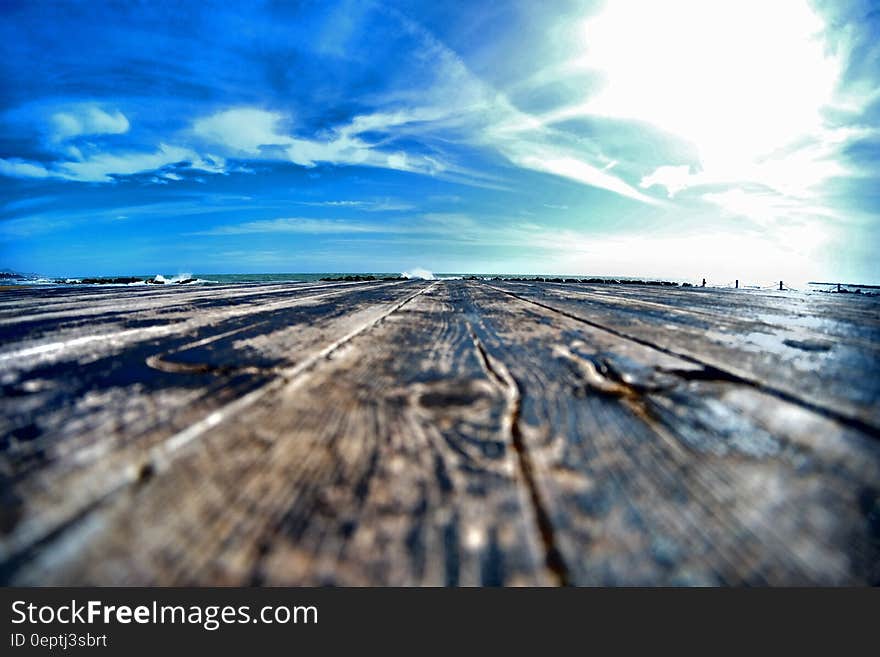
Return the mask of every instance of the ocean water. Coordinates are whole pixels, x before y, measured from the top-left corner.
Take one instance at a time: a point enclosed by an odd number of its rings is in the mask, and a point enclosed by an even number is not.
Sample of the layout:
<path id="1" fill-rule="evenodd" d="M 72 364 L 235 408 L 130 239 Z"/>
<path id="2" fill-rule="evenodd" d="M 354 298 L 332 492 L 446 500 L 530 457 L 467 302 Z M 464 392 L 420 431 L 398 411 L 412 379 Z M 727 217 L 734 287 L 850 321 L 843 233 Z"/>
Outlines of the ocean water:
<path id="1" fill-rule="evenodd" d="M 127 286 L 148 285 L 147 281 L 168 284 L 207 285 L 250 283 L 312 282 L 325 278 L 337 278 L 347 276 L 373 276 L 377 278 L 402 276 L 400 272 L 386 273 L 368 272 L 370 273 L 330 272 L 326 273 L 284 273 L 246 274 L 227 273 L 223 274 L 205 273 L 149 274 L 131 274 L 103 275 L 76 277 L 60 277 L 54 278 L 36 275 L 25 275 L 21 278 L 8 278 L 0 279 L 0 285 L 57 286 L 70 286 L 79 285 L 94 287 L 95 283 L 83 283 L 85 279 L 100 279 L 105 282 L 115 278 L 134 278 L 140 280 L 129 283 L 118 283 L 102 282 L 101 286 L 108 285 Z"/>

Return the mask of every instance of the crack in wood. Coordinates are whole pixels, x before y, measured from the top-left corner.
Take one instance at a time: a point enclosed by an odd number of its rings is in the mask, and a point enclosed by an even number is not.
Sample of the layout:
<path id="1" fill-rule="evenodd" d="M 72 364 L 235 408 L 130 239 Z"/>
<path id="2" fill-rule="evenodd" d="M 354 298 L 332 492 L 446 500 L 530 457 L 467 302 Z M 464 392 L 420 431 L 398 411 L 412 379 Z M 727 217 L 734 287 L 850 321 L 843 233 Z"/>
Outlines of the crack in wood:
<path id="1" fill-rule="evenodd" d="M 505 420 L 521 473 L 528 490 L 537 529 L 542 541 L 546 566 L 555 583 L 559 586 L 568 586 L 572 583 L 569 571 L 557 543 L 553 522 L 546 505 L 543 501 L 535 475 L 535 468 L 530 451 L 523 437 L 519 424 L 521 420 L 521 404 L 522 394 L 515 380 L 500 361 L 495 364 L 468 321 L 468 329 L 482 364 L 487 372 L 505 392 L 508 404 L 507 414 Z"/>
<path id="2" fill-rule="evenodd" d="M 151 368 L 168 373 L 209 374 L 220 376 L 233 376 L 245 374 L 274 374 L 283 376 L 283 368 L 277 367 L 238 366 L 203 363 L 185 363 L 168 360 L 161 355 L 155 355 L 147 358 L 145 363 Z"/>

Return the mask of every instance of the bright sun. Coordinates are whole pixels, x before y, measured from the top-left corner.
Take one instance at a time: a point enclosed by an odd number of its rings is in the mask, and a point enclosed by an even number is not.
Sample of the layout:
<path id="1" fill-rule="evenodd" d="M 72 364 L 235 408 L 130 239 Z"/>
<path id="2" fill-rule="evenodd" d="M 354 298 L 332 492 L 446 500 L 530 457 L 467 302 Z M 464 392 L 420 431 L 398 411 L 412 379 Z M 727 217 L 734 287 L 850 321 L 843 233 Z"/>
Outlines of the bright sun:
<path id="1" fill-rule="evenodd" d="M 601 14 L 585 23 L 583 34 L 586 51 L 583 64 L 602 73 L 606 85 L 581 108 L 586 113 L 644 120 L 682 137 L 696 146 L 704 169 L 727 170 L 749 165 L 822 126 L 820 108 L 829 102 L 837 79 L 837 63 L 826 54 L 820 33 L 824 25 L 803 0 L 741 0 L 737 2 L 712 2 L 704 0 L 669 0 L 662 2 L 631 0 L 613 0 Z"/>

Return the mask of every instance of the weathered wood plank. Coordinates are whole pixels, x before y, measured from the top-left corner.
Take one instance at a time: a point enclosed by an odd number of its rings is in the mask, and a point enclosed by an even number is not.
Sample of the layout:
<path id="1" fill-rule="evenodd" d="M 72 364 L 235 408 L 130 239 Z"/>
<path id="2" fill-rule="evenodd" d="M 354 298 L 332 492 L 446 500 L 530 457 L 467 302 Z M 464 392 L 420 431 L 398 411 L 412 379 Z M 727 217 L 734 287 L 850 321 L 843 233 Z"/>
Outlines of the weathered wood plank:
<path id="1" fill-rule="evenodd" d="M 422 286 L 414 285 L 376 285 L 344 291 L 344 301 L 336 296 L 303 296 L 244 309 L 219 306 L 213 314 L 203 310 L 173 324 L 157 338 L 145 333 L 123 342 L 98 341 L 27 358 L 3 360 L 4 393 L 0 405 L 3 427 L 2 482 L 4 493 L 4 524 L 13 530 L 0 546 L 7 557 L 18 553 L 57 530 L 123 486 L 138 481 L 151 449 L 247 395 L 257 393 L 348 333 L 373 323 Z M 188 369 L 167 366 L 187 362 Z"/>
<path id="2" fill-rule="evenodd" d="M 879 340 L 873 300 L 825 299 L 613 286 L 413 281 L 398 283 L 217 286 L 199 289 L 99 289 L 0 294 L 0 436 L 0 579 L 15 583 L 378 584 L 730 584 L 875 583 L 880 581 L 880 451 L 872 405 L 857 402 L 875 393 L 874 358 Z M 792 352 L 821 359 L 820 384 L 839 386 L 825 396 L 836 408 L 818 408 L 818 383 L 807 381 L 806 394 L 795 383 L 816 360 L 799 361 L 775 342 L 835 342 L 825 351 L 791 347 Z"/>
<path id="3" fill-rule="evenodd" d="M 316 298 L 333 294 L 344 294 L 355 289 L 365 289 L 369 284 L 356 285 L 332 283 L 321 285 L 298 285 L 281 288 L 260 286 L 256 289 L 193 291 L 173 288 L 155 293 L 143 288 L 117 290 L 115 297 L 106 298 L 97 290 L 72 290 L 62 305 L 43 304 L 42 297 L 38 308 L 34 308 L 35 291 L 17 296 L 30 300 L 28 309 L 15 308 L 0 320 L 0 362 L 15 359 L 25 365 L 32 362 L 31 358 L 20 359 L 16 344 L 27 343 L 30 348 L 25 355 L 54 342 L 62 342 L 86 336 L 105 336 L 128 329 L 147 329 L 140 333 L 150 333 L 150 329 L 161 326 L 184 330 L 219 317 L 243 316 L 255 310 L 261 312 L 284 307 L 286 303 L 308 296 Z M 400 283 L 375 283 L 372 287 L 396 285 Z"/>
<path id="4" fill-rule="evenodd" d="M 295 283 L 249 284 L 203 287 L 151 286 L 76 288 L 29 289 L 25 288 L 0 292 L 0 326 L 17 325 L 27 322 L 90 316 L 112 315 L 146 311 L 192 310 L 198 308 L 210 309 L 219 303 L 228 306 L 244 303 L 255 304 L 284 297 L 319 291 L 357 289 L 372 285 L 388 285 L 388 282 L 321 282 Z"/>
<path id="5" fill-rule="evenodd" d="M 511 444 L 509 400 L 486 370 L 466 323 L 449 301 L 447 287 L 434 287 L 340 347 L 304 375 L 274 389 L 257 404 L 231 415 L 147 480 L 116 495 L 78 524 L 82 527 L 59 537 L 15 573 L 15 582 L 177 583 L 530 584 L 550 582 L 529 501 Z"/>
<path id="6" fill-rule="evenodd" d="M 693 363 L 535 305 L 498 294 L 484 286 L 469 285 L 461 289 L 458 303 L 465 308 L 495 368 L 506 372 L 520 399 L 519 429 L 533 464 L 534 484 L 568 580 L 579 584 L 718 583 L 786 584 L 871 582 L 878 576 L 877 530 L 866 511 L 876 505 L 880 457 L 877 441 L 829 419 L 745 385 L 717 379 Z"/>
<path id="7" fill-rule="evenodd" d="M 590 293 L 571 287 L 501 283 L 497 289 L 562 312 L 670 352 L 713 367 L 824 412 L 880 437 L 880 378 L 875 375 L 880 369 L 880 341 L 871 338 L 873 333 L 848 338 L 816 335 L 815 331 L 792 323 L 758 321 L 750 318 L 748 311 L 735 312 L 735 305 L 727 315 L 715 314 L 701 315 L 670 304 L 652 303 L 650 309 L 644 302 Z M 872 309 L 880 309 L 880 303 L 868 298 L 863 315 L 866 325 L 873 321 Z M 835 324 L 830 319 L 825 325 Z"/>
<path id="8" fill-rule="evenodd" d="M 650 312 L 659 306 L 662 310 L 690 312 L 716 320 L 735 318 L 772 326 L 794 329 L 819 340 L 830 338 L 856 342 L 877 350 L 880 340 L 880 299 L 865 296 L 808 294 L 793 292 L 776 292 L 711 288 L 662 288 L 632 285 L 579 285 L 544 283 L 545 288 L 578 293 L 586 297 L 611 300 L 625 300 Z"/>

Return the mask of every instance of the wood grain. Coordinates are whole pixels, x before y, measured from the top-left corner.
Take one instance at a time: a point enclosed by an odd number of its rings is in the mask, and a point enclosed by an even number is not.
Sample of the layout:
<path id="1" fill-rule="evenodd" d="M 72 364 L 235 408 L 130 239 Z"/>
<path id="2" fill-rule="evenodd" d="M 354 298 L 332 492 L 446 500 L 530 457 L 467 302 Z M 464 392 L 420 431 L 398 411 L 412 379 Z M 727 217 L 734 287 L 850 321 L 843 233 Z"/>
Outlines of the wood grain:
<path id="1" fill-rule="evenodd" d="M 261 284 L 166 288 L 71 288 L 0 292 L 0 431 L 0 553 L 2 581 L 15 584 L 684 585 L 872 584 L 880 582 L 880 458 L 877 368 L 880 322 L 876 299 L 826 295 L 491 281 L 386 281 L 357 283 Z"/>
<path id="2" fill-rule="evenodd" d="M 469 296 L 488 352 L 508 369 L 522 399 L 520 430 L 531 453 L 541 498 L 570 581 L 580 584 L 795 584 L 862 581 L 872 575 L 878 556 L 875 538 L 866 523 L 859 497 L 878 480 L 878 450 L 875 441 L 816 414 L 747 386 L 737 385 L 686 360 L 525 301 L 499 297 L 493 291 L 471 285 L 463 291 L 463 305 Z M 850 529 L 863 524 L 862 538 L 854 541 Z"/>
<path id="3" fill-rule="evenodd" d="M 711 304 L 704 304 L 699 312 L 679 301 L 683 294 L 699 299 L 708 296 L 705 290 L 672 293 L 666 303 L 584 290 L 577 286 L 532 285 L 517 283 L 501 283 L 497 289 L 542 305 L 548 309 L 567 313 L 618 334 L 701 364 L 710 366 L 795 402 L 803 404 L 880 437 L 880 358 L 880 302 L 875 298 L 854 299 L 847 311 L 860 328 L 838 319 L 842 302 L 827 302 L 824 295 L 811 295 L 807 306 L 805 295 L 791 296 L 789 315 L 767 312 L 764 295 L 748 292 L 718 291 L 715 296 L 730 299 L 726 311 L 712 310 Z"/>

